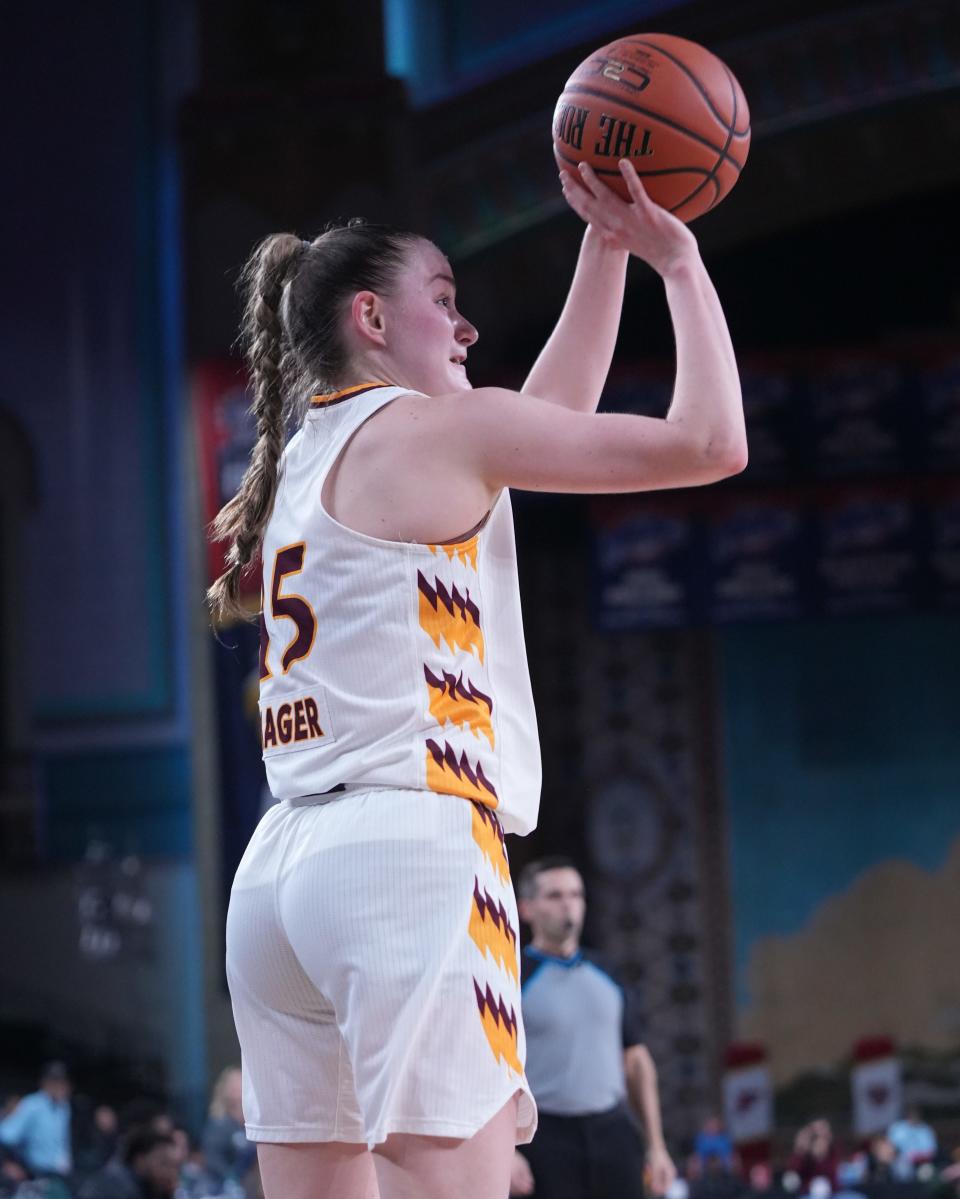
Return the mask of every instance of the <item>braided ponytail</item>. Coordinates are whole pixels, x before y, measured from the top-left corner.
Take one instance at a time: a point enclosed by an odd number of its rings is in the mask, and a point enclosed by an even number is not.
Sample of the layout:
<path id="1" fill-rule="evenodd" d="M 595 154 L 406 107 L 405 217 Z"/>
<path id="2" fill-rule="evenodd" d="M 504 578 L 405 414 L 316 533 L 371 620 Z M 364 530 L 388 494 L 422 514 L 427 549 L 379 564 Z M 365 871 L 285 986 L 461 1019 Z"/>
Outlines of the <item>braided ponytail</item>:
<path id="1" fill-rule="evenodd" d="M 227 568 L 208 590 L 207 599 L 215 618 L 248 616 L 240 602 L 240 580 L 257 555 L 276 495 L 279 461 L 283 449 L 288 410 L 285 377 L 290 368 L 291 351 L 280 313 L 284 285 L 295 274 L 308 245 L 292 234 L 274 234 L 263 241 L 255 250 L 242 273 L 240 283 L 245 302 L 241 336 L 251 374 L 254 398 L 250 409 L 256 420 L 256 441 L 251 452 L 251 460 L 235 496 L 222 508 L 212 524 L 212 538 L 231 542 L 226 555 Z"/>
<path id="2" fill-rule="evenodd" d="M 312 243 L 290 234 L 271 235 L 257 247 L 243 271 L 240 282 L 245 301 L 242 336 L 253 384 L 257 439 L 237 494 L 222 509 L 210 527 L 212 539 L 229 541 L 226 570 L 208 590 L 207 598 L 215 618 L 247 616 L 239 597 L 240 580 L 259 551 L 275 498 L 287 423 L 298 399 L 305 400 L 313 390 L 335 389 L 350 369 L 342 325 L 352 295 L 364 289 L 389 294 L 418 235 L 354 219 L 344 224 L 332 224 Z"/>

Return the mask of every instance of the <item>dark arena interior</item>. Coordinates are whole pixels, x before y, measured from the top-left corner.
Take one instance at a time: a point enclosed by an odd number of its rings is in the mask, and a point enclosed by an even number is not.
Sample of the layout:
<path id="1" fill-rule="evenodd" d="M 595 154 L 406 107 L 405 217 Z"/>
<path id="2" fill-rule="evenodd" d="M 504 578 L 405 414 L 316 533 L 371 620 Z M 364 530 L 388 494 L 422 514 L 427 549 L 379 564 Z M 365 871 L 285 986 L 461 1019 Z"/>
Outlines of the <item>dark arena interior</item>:
<path id="1" fill-rule="evenodd" d="M 483 0 L 116 0 L 98 5 L 12 5 L 4 17 L 3 119 L 9 242 L 0 379 L 0 1196 L 276 1199 L 242 1130 L 239 1047 L 224 964 L 226 911 L 236 867 L 271 797 L 260 754 L 257 620 L 212 620 L 204 595 L 225 564 L 208 525 L 236 490 L 255 438 L 239 337 L 238 274 L 256 242 L 276 231 L 313 239 L 331 222 L 357 216 L 424 234 L 445 254 L 456 277 L 456 305 L 480 333 L 469 359 L 472 386 L 519 389 L 562 310 L 584 229 L 562 194 L 550 141 L 554 105 L 573 69 L 598 47 L 649 30 L 701 43 L 728 64 L 749 102 L 753 143 L 734 190 L 690 226 L 726 314 L 742 384 L 749 464 L 717 484 L 603 495 L 512 489 L 523 625 L 542 756 L 542 797 L 535 831 L 505 839 L 514 883 L 528 864 L 558 855 L 581 874 L 587 901 L 583 940 L 615 967 L 654 1063 L 673 1199 L 856 1195 L 871 1199 L 960 1199 L 960 293 L 955 227 L 960 205 L 960 9 L 954 0 Z M 661 279 L 634 257 L 600 411 L 664 417 L 672 399 L 676 345 Z M 307 703 L 288 718 L 318 732 L 325 714 Z M 251 618 L 262 600 L 256 569 L 241 584 Z M 605 1199 L 601 1184 L 586 1181 L 565 1199 Z M 512 1175 L 511 1194 L 553 1195 L 533 1182 Z M 534 935 L 524 919 L 513 952 Z"/>

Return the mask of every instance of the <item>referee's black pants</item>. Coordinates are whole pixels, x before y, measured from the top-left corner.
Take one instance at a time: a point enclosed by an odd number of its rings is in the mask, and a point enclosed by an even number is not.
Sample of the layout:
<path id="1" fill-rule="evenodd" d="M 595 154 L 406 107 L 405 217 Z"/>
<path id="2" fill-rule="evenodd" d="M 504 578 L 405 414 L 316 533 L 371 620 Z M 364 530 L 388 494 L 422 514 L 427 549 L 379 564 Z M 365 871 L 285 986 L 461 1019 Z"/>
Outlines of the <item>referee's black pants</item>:
<path id="1" fill-rule="evenodd" d="M 532 1143 L 518 1147 L 529 1162 L 535 1181 L 534 1199 L 643 1199 L 644 1148 L 639 1130 L 630 1110 L 623 1105 L 602 1113 L 574 1116 L 561 1116 L 540 1112 L 538 1128 Z"/>

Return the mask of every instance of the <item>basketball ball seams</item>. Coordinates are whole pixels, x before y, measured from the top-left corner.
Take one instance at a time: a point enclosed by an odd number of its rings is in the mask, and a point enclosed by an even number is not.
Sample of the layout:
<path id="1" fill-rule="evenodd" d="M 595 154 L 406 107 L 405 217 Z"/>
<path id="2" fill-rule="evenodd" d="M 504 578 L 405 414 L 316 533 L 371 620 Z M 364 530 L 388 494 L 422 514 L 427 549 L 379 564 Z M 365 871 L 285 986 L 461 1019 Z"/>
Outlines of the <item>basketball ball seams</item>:
<path id="1" fill-rule="evenodd" d="M 710 172 L 682 203 L 671 210 L 673 212 L 696 198 L 708 183 L 713 182 L 715 186 L 715 195 L 705 211 L 710 210 L 718 201 L 720 197 L 720 186 L 716 176 L 718 169 L 726 156 L 726 152 L 732 139 L 738 113 L 738 99 L 736 89 L 730 72 L 725 69 L 730 86 L 732 98 L 732 109 L 731 124 L 728 128 L 726 142 L 721 153 Z"/>
<path id="2" fill-rule="evenodd" d="M 715 105 L 711 97 L 699 79 L 687 66 L 682 60 L 661 46 L 642 38 L 628 38 L 624 40 L 632 44 L 644 46 L 661 54 L 684 72 L 699 92 L 713 114 L 723 127 L 726 132 L 730 133 L 731 125 L 724 118 Z M 736 115 L 735 109 L 733 119 L 734 124 Z M 726 71 L 726 65 L 721 63 Z"/>
<path id="3" fill-rule="evenodd" d="M 751 128 L 749 122 L 745 131 L 740 131 L 736 129 L 737 106 L 737 96 L 738 84 L 729 68 L 725 64 L 721 64 L 729 79 L 734 96 L 734 110 L 732 126 L 732 136 L 741 139 L 750 137 L 751 133 Z"/>
<path id="4" fill-rule="evenodd" d="M 597 88 L 588 87 L 571 81 L 560 96 L 561 101 L 565 99 L 571 102 L 578 96 L 593 96 L 652 119 L 669 128 L 681 133 L 729 161 L 739 172 L 742 168 L 742 164 L 716 144 L 686 127 L 655 111 L 636 104 L 631 101 Z M 724 124 L 724 129 L 727 134 L 727 145 L 729 145 L 729 127 Z"/>
<path id="5" fill-rule="evenodd" d="M 713 198 L 705 211 L 709 211 L 718 202 L 721 197 L 719 182 L 715 177 L 710 179 L 714 186 L 715 194 Z M 673 214 L 675 214 L 693 199 L 697 192 L 695 192 L 669 210 Z M 701 212 L 696 215 L 702 215 Z"/>

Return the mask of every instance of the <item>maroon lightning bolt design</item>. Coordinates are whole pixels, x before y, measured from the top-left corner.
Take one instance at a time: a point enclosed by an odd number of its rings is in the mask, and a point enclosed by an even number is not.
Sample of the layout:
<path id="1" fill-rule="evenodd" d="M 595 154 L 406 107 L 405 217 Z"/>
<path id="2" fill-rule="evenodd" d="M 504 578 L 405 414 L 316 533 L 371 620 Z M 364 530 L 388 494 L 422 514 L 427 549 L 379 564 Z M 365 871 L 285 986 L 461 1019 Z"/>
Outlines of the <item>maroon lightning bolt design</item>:
<path id="1" fill-rule="evenodd" d="M 441 669 L 441 677 L 437 677 L 425 664 L 424 672 L 429 694 L 430 713 L 441 727 L 449 720 L 459 728 L 466 724 L 476 736 L 483 734 L 489 742 L 491 750 L 494 746 L 494 734 L 490 718 L 493 710 L 493 700 L 482 692 L 468 679 L 465 684 L 462 671 L 458 676 Z"/>
<path id="2" fill-rule="evenodd" d="M 443 794 L 454 794 L 478 801 L 490 807 L 496 807 L 499 801 L 494 785 L 486 778 L 479 760 L 474 768 L 464 752 L 457 756 L 456 752 L 445 740 L 442 748 L 436 741 L 428 738 L 426 742 L 427 756 L 427 788 Z"/>
<path id="3" fill-rule="evenodd" d="M 475 993 L 481 1021 L 489 1044 L 498 1062 L 502 1060 L 518 1074 L 523 1074 L 523 1067 L 519 1060 L 517 1041 L 518 1035 L 518 1023 L 513 1008 L 508 1010 L 502 998 L 495 997 L 489 985 L 483 990 L 474 978 Z"/>
<path id="4" fill-rule="evenodd" d="M 422 573 L 418 571 L 419 607 L 419 620 L 422 627 L 438 649 L 443 638 L 451 650 L 462 649 L 475 654 L 482 664 L 484 656 L 484 641 L 480 626 L 480 610 L 471 599 L 468 590 L 465 597 L 454 584 L 449 589 L 437 578 L 432 586 Z"/>

